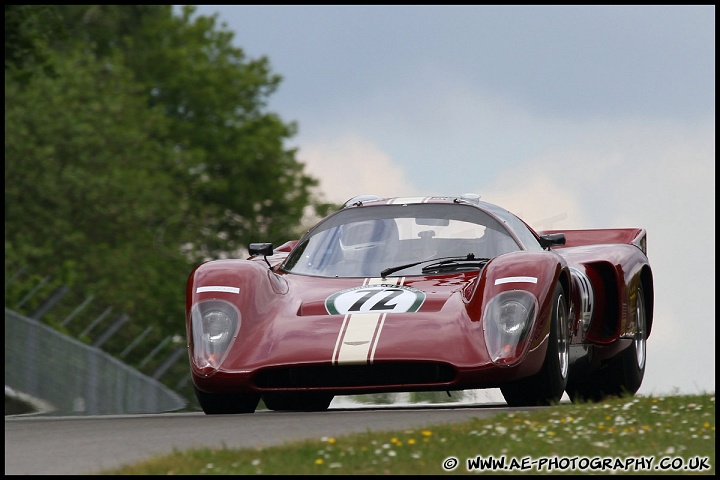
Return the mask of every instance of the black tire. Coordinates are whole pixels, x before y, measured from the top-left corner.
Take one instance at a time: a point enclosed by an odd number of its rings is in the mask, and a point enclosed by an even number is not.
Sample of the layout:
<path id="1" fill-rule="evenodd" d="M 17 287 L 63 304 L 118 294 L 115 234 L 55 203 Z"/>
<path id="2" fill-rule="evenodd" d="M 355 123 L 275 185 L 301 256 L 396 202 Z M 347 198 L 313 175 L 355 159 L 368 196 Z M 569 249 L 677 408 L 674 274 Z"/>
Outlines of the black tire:
<path id="1" fill-rule="evenodd" d="M 255 411 L 260 400 L 260 394 L 248 393 L 226 393 L 218 394 L 205 392 L 194 387 L 196 397 L 205 414 L 209 415 L 224 414 L 235 414 L 252 413 Z"/>
<path id="2" fill-rule="evenodd" d="M 633 396 L 639 389 L 643 381 L 646 363 L 646 346 L 648 327 L 643 288 L 640 284 L 636 291 L 636 301 L 635 310 L 637 327 L 633 343 L 623 351 L 604 368 L 595 372 L 573 372 L 568 383 L 567 391 L 570 398 L 574 403 L 588 401 L 597 402 L 609 397 Z"/>
<path id="3" fill-rule="evenodd" d="M 275 393 L 263 395 L 263 401 L 269 410 L 304 411 L 323 411 L 327 410 L 335 395 L 319 392 L 310 392 L 308 393 Z"/>
<path id="4" fill-rule="evenodd" d="M 500 387 L 501 391 L 506 401 L 509 406 L 546 406 L 558 403 L 562 397 L 568 380 L 569 362 L 569 347 L 570 335 L 568 311 L 563 287 L 559 283 L 555 290 L 553 298 L 548 344 L 545 358 L 540 371 L 535 375 L 515 381 Z"/>

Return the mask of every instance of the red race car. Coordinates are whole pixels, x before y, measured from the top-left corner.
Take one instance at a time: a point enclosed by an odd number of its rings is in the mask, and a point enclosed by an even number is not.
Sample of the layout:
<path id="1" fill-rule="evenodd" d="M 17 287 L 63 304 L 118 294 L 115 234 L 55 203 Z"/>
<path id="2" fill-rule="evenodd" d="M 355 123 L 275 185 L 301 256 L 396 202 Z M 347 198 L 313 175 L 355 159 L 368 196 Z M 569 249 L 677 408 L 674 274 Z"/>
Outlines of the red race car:
<path id="1" fill-rule="evenodd" d="M 646 251 L 646 231 L 641 228 L 554 231 L 537 232 L 509 211 L 480 200 L 480 196 L 470 194 L 454 197 L 384 198 L 368 195 L 356 197 L 318 223 L 301 238 L 275 248 L 269 243 L 251 243 L 249 259 L 213 260 L 194 268 L 187 282 L 186 318 L 191 376 L 198 402 L 206 414 L 253 413 L 261 399 L 269 410 L 326 411 L 334 396 L 383 392 L 434 391 L 499 388 L 509 406 L 550 405 L 559 401 L 565 391 L 574 402 L 635 393 L 642 383 L 646 364 L 646 345 L 653 319 L 653 278 Z"/>

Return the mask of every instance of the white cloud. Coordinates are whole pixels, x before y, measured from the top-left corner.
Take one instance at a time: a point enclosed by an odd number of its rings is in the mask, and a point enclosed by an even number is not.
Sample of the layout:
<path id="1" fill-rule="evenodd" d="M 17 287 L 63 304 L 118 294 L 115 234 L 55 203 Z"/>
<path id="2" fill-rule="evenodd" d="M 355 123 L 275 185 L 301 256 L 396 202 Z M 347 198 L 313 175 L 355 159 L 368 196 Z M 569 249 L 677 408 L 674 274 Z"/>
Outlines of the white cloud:
<path id="1" fill-rule="evenodd" d="M 561 178 L 552 178 L 551 174 L 540 171 L 525 172 L 521 175 L 516 175 L 511 172 L 502 175 L 492 189 L 488 189 L 480 193 L 482 199 L 500 206 L 516 214 L 533 227 L 539 229 L 581 228 L 585 215 L 582 210 L 582 203 L 573 190 L 565 188 Z"/>
<path id="2" fill-rule="evenodd" d="M 417 190 L 408 181 L 404 168 L 393 163 L 389 157 L 371 142 L 355 136 L 345 136 L 327 141 L 310 143 L 302 146 L 298 156 L 299 160 L 306 164 L 306 172 L 320 180 L 320 188 L 327 201 L 342 203 L 356 195 L 365 194 L 374 194 L 382 196 L 401 196 L 418 194 Z"/>

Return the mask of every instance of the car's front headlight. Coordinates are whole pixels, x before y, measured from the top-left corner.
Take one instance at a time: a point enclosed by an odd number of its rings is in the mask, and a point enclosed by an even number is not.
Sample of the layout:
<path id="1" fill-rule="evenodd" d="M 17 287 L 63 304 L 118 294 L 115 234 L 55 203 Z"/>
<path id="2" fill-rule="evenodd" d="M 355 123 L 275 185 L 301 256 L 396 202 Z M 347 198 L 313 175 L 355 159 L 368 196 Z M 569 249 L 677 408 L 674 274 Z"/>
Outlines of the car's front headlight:
<path id="1" fill-rule="evenodd" d="M 214 370 L 218 368 L 227 353 L 229 347 L 239 328 L 241 318 L 239 310 L 232 304 L 226 301 L 214 299 L 202 301 L 193 306 L 191 314 L 193 341 L 193 359 L 199 369 L 209 369 Z"/>
<path id="2" fill-rule="evenodd" d="M 495 364 L 503 366 L 511 366 L 521 360 L 522 356 L 527 345 L 528 333 L 535 319 L 537 310 L 537 298 L 531 293 L 524 290 L 503 291 L 491 299 L 487 305 L 483 315 L 483 326 L 485 342 L 489 355 Z"/>

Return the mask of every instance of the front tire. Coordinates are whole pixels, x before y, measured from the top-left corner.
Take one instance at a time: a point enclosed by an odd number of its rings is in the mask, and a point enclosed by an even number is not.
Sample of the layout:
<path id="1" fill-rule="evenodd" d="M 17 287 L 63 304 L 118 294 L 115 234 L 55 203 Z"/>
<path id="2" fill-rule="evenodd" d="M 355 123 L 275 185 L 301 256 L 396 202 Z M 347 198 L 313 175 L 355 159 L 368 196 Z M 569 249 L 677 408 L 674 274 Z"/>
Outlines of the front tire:
<path id="1" fill-rule="evenodd" d="M 561 399 L 567 385 L 569 366 L 569 320 L 566 301 L 563 287 L 559 283 L 554 292 L 547 349 L 545 358 L 540 371 L 536 374 L 530 377 L 517 380 L 500 388 L 508 406 L 546 406 L 558 403 Z"/>
<path id="2" fill-rule="evenodd" d="M 260 394 L 248 393 L 211 393 L 205 392 L 194 387 L 195 394 L 198 401 L 205 414 L 209 415 L 224 414 L 235 414 L 252 413 L 255 411 L 260 400 Z"/>

